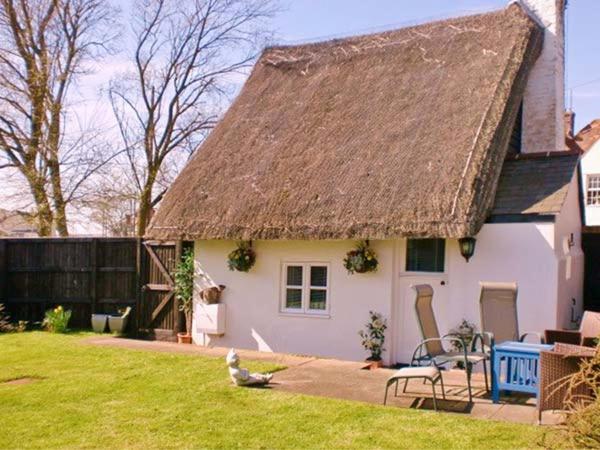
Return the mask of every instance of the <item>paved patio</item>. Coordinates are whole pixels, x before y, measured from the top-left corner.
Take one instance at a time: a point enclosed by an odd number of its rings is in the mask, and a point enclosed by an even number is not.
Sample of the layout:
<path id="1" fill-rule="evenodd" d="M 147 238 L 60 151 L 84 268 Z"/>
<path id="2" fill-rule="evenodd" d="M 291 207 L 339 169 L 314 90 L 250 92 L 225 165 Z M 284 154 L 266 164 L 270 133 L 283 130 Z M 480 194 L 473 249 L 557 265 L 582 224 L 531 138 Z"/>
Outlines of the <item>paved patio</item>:
<path id="1" fill-rule="evenodd" d="M 240 350 L 238 352 L 242 361 L 254 360 L 268 362 L 288 367 L 276 373 L 271 388 L 282 391 L 365 402 L 382 405 L 386 380 L 395 371 L 391 369 L 363 370 L 364 363 L 275 353 Z M 537 423 L 537 414 L 534 398 L 524 395 L 503 396 L 500 404 L 493 404 L 489 395 L 485 390 L 483 375 L 478 373 L 473 374 L 473 403 L 469 403 L 464 370 L 450 370 L 443 373 L 446 395 L 446 400 L 441 400 L 441 391 L 438 384 L 438 409 L 445 412 L 465 414 L 478 418 L 533 424 Z M 220 357 L 224 357 L 229 349 L 217 347 L 205 347 L 157 341 L 147 341 L 106 336 L 99 336 L 83 340 L 84 344 L 143 350 Z M 394 397 L 393 388 L 388 392 L 388 407 L 402 407 L 433 410 L 431 387 L 418 380 L 411 380 L 408 384 L 407 393 Z M 544 412 L 543 424 L 557 424 L 563 419 L 560 413 Z"/>

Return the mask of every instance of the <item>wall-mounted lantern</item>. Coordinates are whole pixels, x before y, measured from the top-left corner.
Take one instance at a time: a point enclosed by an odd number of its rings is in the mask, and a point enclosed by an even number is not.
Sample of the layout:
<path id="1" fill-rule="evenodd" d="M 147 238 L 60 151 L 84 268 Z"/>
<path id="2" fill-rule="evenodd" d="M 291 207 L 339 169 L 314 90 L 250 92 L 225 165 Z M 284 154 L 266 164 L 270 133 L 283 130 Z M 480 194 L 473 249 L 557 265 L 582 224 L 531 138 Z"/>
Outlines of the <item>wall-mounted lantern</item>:
<path id="1" fill-rule="evenodd" d="M 475 248 L 476 240 L 474 237 L 465 237 L 458 240 L 459 244 L 460 252 L 467 262 L 473 256 Z"/>

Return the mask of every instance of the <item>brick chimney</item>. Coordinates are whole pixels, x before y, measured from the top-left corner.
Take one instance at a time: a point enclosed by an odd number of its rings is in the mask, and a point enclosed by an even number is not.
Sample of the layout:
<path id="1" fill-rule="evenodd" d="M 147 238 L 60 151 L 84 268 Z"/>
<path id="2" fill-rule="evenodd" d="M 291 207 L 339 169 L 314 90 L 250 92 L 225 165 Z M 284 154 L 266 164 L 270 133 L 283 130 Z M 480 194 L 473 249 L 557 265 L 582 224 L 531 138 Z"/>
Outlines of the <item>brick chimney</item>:
<path id="1" fill-rule="evenodd" d="M 567 0 L 519 0 L 525 9 L 545 27 L 544 43 L 542 51 L 529 76 L 525 92 L 523 104 L 523 124 L 522 153 L 533 153 L 553 151 L 560 151 L 565 148 L 564 101 L 564 40 L 564 19 Z"/>

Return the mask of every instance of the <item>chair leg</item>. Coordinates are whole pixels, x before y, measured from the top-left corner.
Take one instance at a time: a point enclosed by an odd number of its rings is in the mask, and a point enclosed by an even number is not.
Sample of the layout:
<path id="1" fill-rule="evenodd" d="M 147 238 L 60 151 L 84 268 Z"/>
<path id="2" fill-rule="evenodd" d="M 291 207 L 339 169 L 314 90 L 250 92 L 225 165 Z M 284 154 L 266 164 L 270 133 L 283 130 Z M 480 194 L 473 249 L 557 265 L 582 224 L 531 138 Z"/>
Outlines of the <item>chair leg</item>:
<path id="1" fill-rule="evenodd" d="M 488 373 L 486 362 L 485 358 L 483 361 L 483 365 L 485 384 L 486 392 L 489 392 Z M 491 360 L 490 363 L 491 365 Z M 490 369 L 491 371 L 491 366 Z"/>
<path id="2" fill-rule="evenodd" d="M 442 393 L 442 396 L 444 400 L 446 400 L 445 391 L 445 390 L 442 373 L 440 372 L 439 376 Z"/>
<path id="3" fill-rule="evenodd" d="M 386 387 L 385 392 L 383 405 L 385 406 L 387 401 L 388 389 L 390 385 L 390 383 L 386 383 Z"/>
<path id="4" fill-rule="evenodd" d="M 404 393 L 406 393 L 407 386 L 408 382 L 408 378 L 406 378 L 404 383 L 403 392 Z"/>
<path id="5" fill-rule="evenodd" d="M 469 362 L 468 364 L 467 362 L 466 367 L 467 382 L 469 398 L 469 402 L 472 403 L 472 397 L 471 380 L 472 366 Z"/>
<path id="6" fill-rule="evenodd" d="M 398 395 L 398 385 L 399 381 L 400 380 L 396 379 L 395 386 L 395 392 L 394 396 L 397 397 Z"/>
<path id="7" fill-rule="evenodd" d="M 430 379 L 432 387 L 433 399 L 434 410 L 437 412 L 437 402 L 436 395 L 435 384 L 432 379 L 431 381 Z"/>

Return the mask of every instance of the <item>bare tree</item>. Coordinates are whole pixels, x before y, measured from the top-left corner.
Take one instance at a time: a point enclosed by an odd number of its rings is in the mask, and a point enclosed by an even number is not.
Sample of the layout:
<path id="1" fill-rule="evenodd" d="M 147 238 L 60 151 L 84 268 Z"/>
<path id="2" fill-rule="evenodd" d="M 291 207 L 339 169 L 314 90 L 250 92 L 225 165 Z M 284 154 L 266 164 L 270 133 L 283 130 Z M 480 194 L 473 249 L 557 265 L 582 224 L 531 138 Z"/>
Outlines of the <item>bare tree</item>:
<path id="1" fill-rule="evenodd" d="M 102 162 L 97 156 L 73 151 L 89 145 L 89 134 L 81 138 L 66 135 L 65 130 L 68 96 L 71 85 L 86 69 L 86 63 L 106 52 L 106 44 L 115 36 L 114 27 L 115 10 L 104 0 L 0 0 L 0 157 L 0 168 L 15 168 L 26 181 L 35 205 L 35 218 L 39 235 L 48 236 L 54 227 L 61 236 L 68 235 L 66 206 L 82 183 Z M 69 189 L 65 192 L 64 167 L 71 164 L 77 177 L 69 182 Z"/>
<path id="2" fill-rule="evenodd" d="M 157 188 L 157 182 L 165 168 L 165 161 L 183 153 L 188 154 L 197 147 L 207 131 L 215 125 L 220 98 L 227 93 L 237 75 L 244 72 L 254 59 L 261 43 L 267 38 L 266 21 L 275 11 L 273 0 L 139 0 L 134 7 L 135 16 L 132 20 L 132 30 L 135 40 L 135 48 L 132 53 L 134 69 L 112 81 L 109 92 L 111 102 L 125 150 L 127 164 L 139 196 L 137 215 L 137 235 L 144 234 L 158 196 L 164 195 L 164 188 Z"/>

